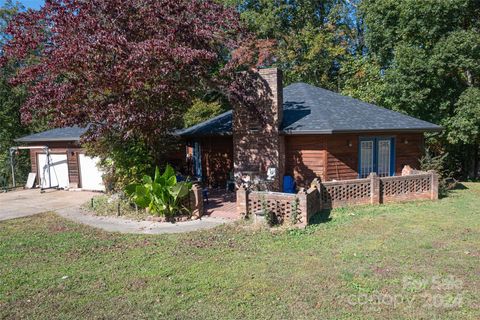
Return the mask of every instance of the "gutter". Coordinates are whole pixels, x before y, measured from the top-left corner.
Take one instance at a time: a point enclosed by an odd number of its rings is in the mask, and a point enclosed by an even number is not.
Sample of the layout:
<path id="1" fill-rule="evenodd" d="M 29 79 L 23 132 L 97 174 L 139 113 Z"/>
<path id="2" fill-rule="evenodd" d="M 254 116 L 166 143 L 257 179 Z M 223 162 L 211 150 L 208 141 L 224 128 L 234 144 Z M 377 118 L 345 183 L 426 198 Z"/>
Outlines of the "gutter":
<path id="1" fill-rule="evenodd" d="M 79 142 L 81 138 L 77 137 L 73 137 L 75 138 L 68 138 L 70 139 L 64 138 L 44 138 L 30 139 L 26 139 L 22 138 L 14 139 L 15 142 L 31 143 L 36 142 Z"/>
<path id="2" fill-rule="evenodd" d="M 349 133 L 376 133 L 380 132 L 391 133 L 399 132 L 410 133 L 433 132 L 440 132 L 444 130 L 444 128 L 439 126 L 438 128 L 428 128 L 394 129 L 352 129 L 330 130 L 284 130 L 280 131 L 280 134 L 285 135 L 327 135 Z M 231 132 L 216 134 L 211 133 L 209 134 L 195 134 L 195 132 L 191 132 L 184 134 L 181 132 L 176 132 L 176 136 L 177 135 L 184 138 L 194 138 L 217 137 L 225 137 L 232 136 Z"/>
<path id="3" fill-rule="evenodd" d="M 384 132 L 390 133 L 395 132 L 410 132 L 414 133 L 419 132 L 440 132 L 444 130 L 443 126 L 436 128 L 429 128 L 393 129 L 394 128 L 386 129 L 379 128 L 377 129 L 352 129 L 330 130 L 295 130 L 297 131 L 289 130 L 284 130 L 280 132 L 286 135 L 298 135 L 321 134 L 330 134 L 353 133 L 361 133 Z"/>

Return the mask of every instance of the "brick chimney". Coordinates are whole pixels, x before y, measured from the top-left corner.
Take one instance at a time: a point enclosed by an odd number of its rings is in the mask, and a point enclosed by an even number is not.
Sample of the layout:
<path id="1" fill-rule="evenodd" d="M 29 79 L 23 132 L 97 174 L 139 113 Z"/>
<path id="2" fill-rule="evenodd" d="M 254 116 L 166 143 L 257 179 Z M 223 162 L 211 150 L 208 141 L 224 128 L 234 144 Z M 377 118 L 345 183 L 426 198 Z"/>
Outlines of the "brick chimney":
<path id="1" fill-rule="evenodd" d="M 266 83 L 271 91 L 270 93 L 272 113 L 274 124 L 275 129 L 279 130 L 283 119 L 283 74 L 281 70 L 277 68 L 268 68 L 266 69 L 260 69 L 258 72 L 260 76 Z"/>
<path id="2" fill-rule="evenodd" d="M 233 115 L 234 172 L 236 179 L 246 179 L 252 181 L 259 180 L 267 183 L 270 191 L 282 191 L 282 186 L 284 171 L 285 154 L 284 147 L 284 139 L 279 132 L 283 117 L 283 80 L 282 71 L 276 68 L 258 69 L 259 81 L 259 100 L 256 110 L 251 110 L 241 105 L 234 106 Z M 262 122 L 259 112 L 264 112 L 265 116 Z"/>

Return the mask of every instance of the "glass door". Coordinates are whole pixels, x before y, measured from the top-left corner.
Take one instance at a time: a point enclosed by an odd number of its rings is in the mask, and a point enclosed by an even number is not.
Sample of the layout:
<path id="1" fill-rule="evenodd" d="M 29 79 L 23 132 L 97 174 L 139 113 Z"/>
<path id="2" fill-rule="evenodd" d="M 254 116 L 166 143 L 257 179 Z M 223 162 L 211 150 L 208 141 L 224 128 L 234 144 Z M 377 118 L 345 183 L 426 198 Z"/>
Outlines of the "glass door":
<path id="1" fill-rule="evenodd" d="M 370 173 L 375 171 L 374 164 L 374 140 L 363 140 L 361 141 L 360 142 L 360 168 L 359 172 L 360 178 L 362 178 L 367 177 Z"/>
<path id="2" fill-rule="evenodd" d="M 391 176 L 391 158 L 392 154 L 391 143 L 391 139 L 377 139 L 377 173 L 380 177 Z"/>
<path id="3" fill-rule="evenodd" d="M 372 172 L 374 172 L 381 177 L 394 175 L 394 138 L 373 137 L 371 138 L 361 138 L 359 148 L 359 178 L 365 178 Z"/>
<path id="4" fill-rule="evenodd" d="M 202 172 L 201 153 L 201 147 L 199 142 L 195 142 L 194 144 L 193 151 L 193 158 L 194 172 L 195 176 L 201 180 L 202 180 Z"/>

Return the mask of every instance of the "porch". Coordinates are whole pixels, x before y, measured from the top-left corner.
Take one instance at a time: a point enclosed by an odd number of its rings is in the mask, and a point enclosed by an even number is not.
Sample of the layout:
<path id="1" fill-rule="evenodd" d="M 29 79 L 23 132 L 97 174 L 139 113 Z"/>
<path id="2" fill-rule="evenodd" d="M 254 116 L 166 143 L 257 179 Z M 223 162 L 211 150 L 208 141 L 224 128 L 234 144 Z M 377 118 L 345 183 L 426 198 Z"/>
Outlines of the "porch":
<path id="1" fill-rule="evenodd" d="M 216 188 L 214 189 L 208 189 L 208 201 L 204 198 L 204 215 L 211 217 L 218 218 L 233 219 L 237 219 L 241 216 L 237 213 L 236 206 L 236 192 L 229 192 L 224 189 Z"/>
<path id="2" fill-rule="evenodd" d="M 311 181 L 316 178 L 320 178 L 324 182 L 350 180 L 367 177 L 371 172 L 375 172 L 379 177 L 392 176 L 400 176 L 405 165 L 416 169 L 420 167 L 419 160 L 423 154 L 423 133 L 412 133 L 394 132 L 386 134 L 380 132 L 369 135 L 358 133 L 323 135 L 285 135 L 283 146 L 279 148 L 284 154 L 282 163 L 277 165 L 267 165 L 267 161 L 261 161 L 257 158 L 262 155 L 265 148 L 258 144 L 252 144 L 258 146 L 258 150 L 248 151 L 250 158 L 234 166 L 234 143 L 232 137 L 207 137 L 191 138 L 187 144 L 187 171 L 189 175 L 197 177 L 206 185 L 211 188 L 224 187 L 234 174 L 248 170 L 265 179 L 269 167 L 276 167 L 279 180 L 285 176 L 293 177 L 298 187 L 308 188 Z"/>

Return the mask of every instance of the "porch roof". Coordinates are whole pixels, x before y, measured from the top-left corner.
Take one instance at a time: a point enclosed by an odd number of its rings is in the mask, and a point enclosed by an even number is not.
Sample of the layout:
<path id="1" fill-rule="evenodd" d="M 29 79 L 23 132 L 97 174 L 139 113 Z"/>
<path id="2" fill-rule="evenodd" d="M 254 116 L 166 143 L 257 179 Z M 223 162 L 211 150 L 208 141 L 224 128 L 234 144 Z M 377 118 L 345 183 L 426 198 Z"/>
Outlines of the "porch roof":
<path id="1" fill-rule="evenodd" d="M 305 83 L 295 83 L 283 88 L 283 118 L 281 130 L 284 134 L 326 134 L 356 132 L 383 132 L 406 131 L 418 132 L 433 131 L 441 131 L 442 127 L 404 114 L 387 109 Z M 228 135 L 232 135 L 232 112 L 228 111 L 218 116 L 196 125 L 179 131 L 179 135 L 186 137 Z"/>
<path id="2" fill-rule="evenodd" d="M 228 135 L 232 135 L 232 111 L 230 110 L 210 119 L 185 129 L 181 130 L 177 132 L 180 136 L 205 136 Z"/>

